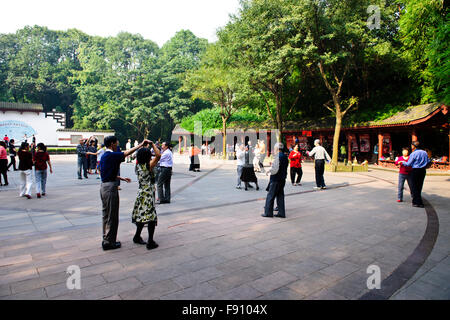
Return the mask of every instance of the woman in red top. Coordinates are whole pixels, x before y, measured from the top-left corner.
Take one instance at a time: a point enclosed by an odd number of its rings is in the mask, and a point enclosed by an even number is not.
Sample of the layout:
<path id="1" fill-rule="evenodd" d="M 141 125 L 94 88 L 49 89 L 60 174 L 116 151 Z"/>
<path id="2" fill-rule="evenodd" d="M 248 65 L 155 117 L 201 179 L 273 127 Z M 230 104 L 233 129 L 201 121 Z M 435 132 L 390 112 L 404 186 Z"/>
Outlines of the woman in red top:
<path id="1" fill-rule="evenodd" d="M 291 181 L 293 186 L 301 186 L 300 182 L 303 174 L 302 169 L 301 163 L 302 161 L 302 156 L 300 152 L 299 151 L 299 146 L 295 144 L 294 151 L 293 149 L 289 155 L 290 163 L 290 173 Z M 297 174 L 297 179 L 295 182 L 295 177 Z"/>
<path id="2" fill-rule="evenodd" d="M 8 185 L 7 171 L 8 163 L 7 156 L 6 145 L 5 141 L 0 141 L 0 185 L 4 185 L 1 182 L 1 176 L 3 176 L 5 184 L 4 182 L 5 187 L 6 186 Z"/>
<path id="3" fill-rule="evenodd" d="M 407 162 L 409 158 L 409 152 L 408 148 L 403 148 L 402 151 L 402 156 L 396 158 L 395 164 L 400 166 L 399 172 L 398 187 L 398 198 L 397 202 L 402 202 L 403 200 L 403 192 L 405 180 L 407 180 L 410 191 L 411 191 L 411 182 L 412 184 L 411 176 L 410 172 L 412 171 L 412 167 L 403 166 L 403 162 Z"/>
<path id="4" fill-rule="evenodd" d="M 201 152 L 199 148 L 193 144 L 191 144 L 191 146 L 189 150 L 190 164 L 189 171 L 200 172 L 200 161 L 198 155 Z"/>
<path id="5" fill-rule="evenodd" d="M 38 143 L 37 147 L 37 151 L 34 155 L 33 162 L 35 166 L 36 190 L 37 194 L 37 198 L 41 198 L 41 193 L 44 197 L 46 194 L 47 169 L 47 162 L 50 169 L 50 173 L 53 173 L 49 155 L 46 151 L 47 150 L 46 146 L 42 143 Z"/>

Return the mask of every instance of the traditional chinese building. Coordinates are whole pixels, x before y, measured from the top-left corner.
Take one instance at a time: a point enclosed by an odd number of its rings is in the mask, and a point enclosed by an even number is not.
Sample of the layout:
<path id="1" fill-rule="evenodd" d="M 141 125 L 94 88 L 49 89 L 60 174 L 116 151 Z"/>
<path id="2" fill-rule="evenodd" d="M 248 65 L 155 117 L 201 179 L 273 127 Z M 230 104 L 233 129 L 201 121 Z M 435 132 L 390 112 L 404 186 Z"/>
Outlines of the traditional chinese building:
<path id="1" fill-rule="evenodd" d="M 403 147 L 410 147 L 412 141 L 419 140 L 423 149 L 428 151 L 430 157 L 434 160 L 433 167 L 437 169 L 449 170 L 450 141 L 449 106 L 437 103 L 408 107 L 403 111 L 383 120 L 364 123 L 344 124 L 341 130 L 339 146 L 345 151 L 344 158 L 350 161 L 356 157 L 359 162 L 367 160 L 371 163 L 378 163 L 383 166 L 394 167 L 393 160 L 396 154 L 400 154 Z M 282 133 L 288 147 L 292 147 L 297 139 L 302 150 L 311 149 L 315 139 L 320 139 L 324 147 L 331 153 L 332 149 L 334 133 L 334 118 L 326 118 L 322 119 L 298 121 L 289 121 L 285 123 L 285 128 Z M 269 125 L 260 125 L 260 128 L 248 127 L 243 124 L 239 124 L 227 131 L 228 138 L 226 142 L 233 146 L 238 142 L 246 143 L 250 140 L 264 139 L 267 147 L 267 154 L 269 155 L 275 141 Z M 179 138 L 180 144 L 184 140 L 185 148 L 188 138 L 190 142 L 194 134 L 177 126 L 172 133 Z M 216 131 L 220 135 L 220 130 Z"/>

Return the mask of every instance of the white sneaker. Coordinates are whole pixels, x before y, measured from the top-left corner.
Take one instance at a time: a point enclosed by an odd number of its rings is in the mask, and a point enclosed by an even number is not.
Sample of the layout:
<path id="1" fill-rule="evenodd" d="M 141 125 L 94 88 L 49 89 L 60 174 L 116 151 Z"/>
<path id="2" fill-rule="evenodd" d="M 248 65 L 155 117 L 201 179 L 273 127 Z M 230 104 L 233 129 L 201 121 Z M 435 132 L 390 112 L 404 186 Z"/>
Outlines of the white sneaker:
<path id="1" fill-rule="evenodd" d="M 313 190 L 320 190 L 322 188 L 318 187 L 313 187 Z"/>

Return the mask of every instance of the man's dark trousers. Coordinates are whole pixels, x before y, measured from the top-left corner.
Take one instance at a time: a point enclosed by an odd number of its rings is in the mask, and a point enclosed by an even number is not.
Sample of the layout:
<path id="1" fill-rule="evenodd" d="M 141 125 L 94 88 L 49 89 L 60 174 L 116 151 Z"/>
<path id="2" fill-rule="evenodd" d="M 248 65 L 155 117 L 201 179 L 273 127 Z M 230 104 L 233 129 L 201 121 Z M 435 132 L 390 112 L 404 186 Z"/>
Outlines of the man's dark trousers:
<path id="1" fill-rule="evenodd" d="M 265 209 L 265 215 L 270 217 L 273 216 L 274 201 L 276 197 L 278 209 L 278 215 L 284 217 L 285 217 L 285 205 L 284 192 L 285 180 L 281 181 L 271 181 L 269 185 L 269 190 L 266 198 Z"/>
<path id="2" fill-rule="evenodd" d="M 78 157 L 77 165 L 78 167 L 78 177 L 81 178 L 82 176 L 82 171 L 84 176 L 85 177 L 87 178 L 87 168 L 88 162 L 86 156 L 81 156 L 83 157 Z"/>
<path id="3" fill-rule="evenodd" d="M 325 187 L 324 177 L 325 161 L 324 159 L 320 160 L 315 160 L 315 175 L 316 183 L 317 187 L 322 188 L 320 187 Z"/>
<path id="4" fill-rule="evenodd" d="M 118 187 L 116 182 L 107 182 L 101 184 L 100 193 L 101 198 L 102 202 L 103 224 L 103 245 L 112 244 L 116 243 L 119 220 L 119 196 Z"/>
<path id="5" fill-rule="evenodd" d="M 160 200 L 160 202 L 170 202 L 171 198 L 170 193 L 170 187 L 172 172 L 172 168 L 168 167 L 160 167 L 160 173 L 158 179 L 158 183 L 157 187 L 158 191 L 158 196 Z"/>
<path id="6" fill-rule="evenodd" d="M 426 174 L 426 168 L 413 168 L 411 173 L 412 187 L 411 185 L 412 197 L 412 201 L 413 205 L 418 205 L 422 206 L 423 204 L 421 194 Z"/>

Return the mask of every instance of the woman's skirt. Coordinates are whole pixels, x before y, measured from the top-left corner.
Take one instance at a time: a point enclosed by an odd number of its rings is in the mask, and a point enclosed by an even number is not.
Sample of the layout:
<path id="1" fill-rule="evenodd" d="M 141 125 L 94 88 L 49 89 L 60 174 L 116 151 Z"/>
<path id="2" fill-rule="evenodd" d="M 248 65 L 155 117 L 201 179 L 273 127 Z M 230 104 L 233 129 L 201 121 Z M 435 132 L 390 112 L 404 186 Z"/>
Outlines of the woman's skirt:
<path id="1" fill-rule="evenodd" d="M 196 156 L 191 156 L 190 159 L 191 163 L 190 164 L 189 171 L 199 170 L 200 168 L 200 163 L 198 155 L 194 155 Z"/>
<path id="2" fill-rule="evenodd" d="M 89 155 L 89 168 L 92 169 L 96 169 L 97 165 L 97 156 L 91 155 Z"/>
<path id="3" fill-rule="evenodd" d="M 254 171 L 254 166 L 252 165 L 250 166 L 244 166 L 243 169 L 242 173 L 240 178 L 242 182 L 257 182 L 257 178 Z"/>
<path id="4" fill-rule="evenodd" d="M 134 208 L 132 214 L 132 223 L 147 223 L 151 221 L 157 221 L 157 216 L 155 208 L 155 190 L 156 188 L 154 184 L 144 184 L 146 185 L 141 185 L 138 191 L 137 197 L 135 201 Z"/>

